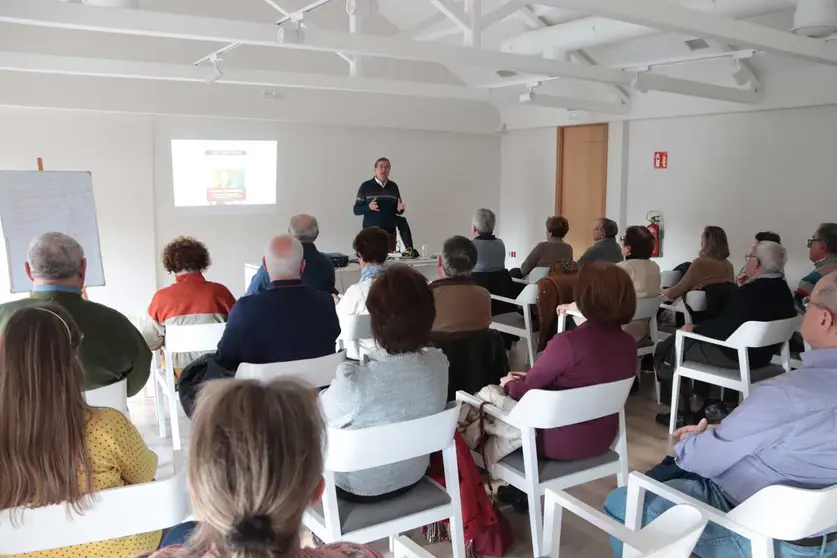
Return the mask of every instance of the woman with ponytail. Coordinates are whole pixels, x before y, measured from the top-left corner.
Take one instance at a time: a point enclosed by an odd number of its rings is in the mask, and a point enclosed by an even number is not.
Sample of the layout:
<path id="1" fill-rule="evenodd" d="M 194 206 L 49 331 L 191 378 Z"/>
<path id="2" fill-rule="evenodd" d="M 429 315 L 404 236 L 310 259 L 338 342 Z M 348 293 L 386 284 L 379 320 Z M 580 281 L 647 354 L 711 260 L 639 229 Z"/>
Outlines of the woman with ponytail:
<path id="1" fill-rule="evenodd" d="M 149 557 L 156 558 L 382 558 L 378 552 L 368 547 L 344 543 L 305 549 L 301 548 L 300 533 L 303 513 L 308 506 L 319 499 L 324 488 L 322 475 L 323 465 L 324 425 L 317 406 L 316 397 L 310 388 L 289 380 L 278 380 L 267 384 L 245 380 L 216 380 L 206 385 L 200 394 L 194 417 L 187 474 L 189 491 L 197 524 L 185 544 L 163 548 Z"/>

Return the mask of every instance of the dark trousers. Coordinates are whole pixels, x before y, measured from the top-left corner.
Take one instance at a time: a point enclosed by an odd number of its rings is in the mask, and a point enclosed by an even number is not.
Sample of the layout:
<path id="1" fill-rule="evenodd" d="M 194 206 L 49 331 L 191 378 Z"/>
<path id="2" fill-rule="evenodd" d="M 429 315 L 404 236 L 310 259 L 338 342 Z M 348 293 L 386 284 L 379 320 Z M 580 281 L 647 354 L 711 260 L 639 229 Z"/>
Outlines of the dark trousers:
<path id="1" fill-rule="evenodd" d="M 731 369 L 739 369 L 739 363 L 737 358 L 732 358 L 719 346 L 709 343 L 704 343 L 688 339 L 684 342 L 684 361 L 688 361 Z M 665 393 L 671 393 L 673 375 L 676 365 L 675 344 L 676 336 L 672 335 L 657 345 L 654 356 L 655 371 Z M 690 382 L 683 381 L 681 385 L 679 396 L 680 400 L 678 406 L 686 412 L 689 408 L 689 401 L 693 388 Z M 716 386 L 710 386 L 701 382 L 697 382 L 694 391 L 707 398 L 720 395 L 712 389 Z"/>
<path id="2" fill-rule="evenodd" d="M 390 252 L 394 252 L 396 250 L 397 246 L 397 232 L 395 231 L 386 231 L 389 237 L 389 239 L 390 247 L 389 245 Z"/>

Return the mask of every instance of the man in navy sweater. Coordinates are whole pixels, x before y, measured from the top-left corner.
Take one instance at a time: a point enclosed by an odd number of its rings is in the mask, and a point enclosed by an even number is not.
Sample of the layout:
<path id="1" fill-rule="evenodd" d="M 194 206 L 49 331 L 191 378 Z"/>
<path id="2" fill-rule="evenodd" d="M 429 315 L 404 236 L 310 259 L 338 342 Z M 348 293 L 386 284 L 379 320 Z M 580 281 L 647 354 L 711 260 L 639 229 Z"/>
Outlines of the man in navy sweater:
<path id="1" fill-rule="evenodd" d="M 398 186 L 394 181 L 389 180 L 391 165 L 387 158 L 379 158 L 375 164 L 375 176 L 371 179 L 363 182 L 358 190 L 353 210 L 355 215 L 363 215 L 363 228 L 374 227 L 380 227 L 388 233 L 390 238 L 390 250 L 395 251 L 397 240 L 397 216 L 403 214 L 405 209 Z"/>
<path id="2" fill-rule="evenodd" d="M 282 235 L 272 239 L 263 258 L 270 281 L 267 290 L 240 299 L 231 310 L 223 336 L 218 345 L 217 360 L 226 370 L 235 371 L 242 362 L 258 364 L 299 360 L 321 357 L 335 352 L 335 343 L 340 331 L 334 300 L 329 293 L 316 290 L 302 283 L 301 276 L 306 267 L 302 242 L 290 235 Z"/>

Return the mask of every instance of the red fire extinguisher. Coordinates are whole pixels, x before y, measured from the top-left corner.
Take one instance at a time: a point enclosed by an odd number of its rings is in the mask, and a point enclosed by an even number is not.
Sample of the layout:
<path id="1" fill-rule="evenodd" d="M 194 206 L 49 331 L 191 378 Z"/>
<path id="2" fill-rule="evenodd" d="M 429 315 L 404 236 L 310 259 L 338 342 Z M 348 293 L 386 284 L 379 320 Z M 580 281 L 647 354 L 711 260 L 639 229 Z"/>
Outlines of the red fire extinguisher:
<path id="1" fill-rule="evenodd" d="M 664 233 L 663 224 L 663 217 L 661 212 L 657 210 L 652 210 L 647 213 L 646 218 L 649 223 L 647 227 L 654 239 L 654 248 L 652 253 L 652 257 L 662 257 L 662 245 Z"/>

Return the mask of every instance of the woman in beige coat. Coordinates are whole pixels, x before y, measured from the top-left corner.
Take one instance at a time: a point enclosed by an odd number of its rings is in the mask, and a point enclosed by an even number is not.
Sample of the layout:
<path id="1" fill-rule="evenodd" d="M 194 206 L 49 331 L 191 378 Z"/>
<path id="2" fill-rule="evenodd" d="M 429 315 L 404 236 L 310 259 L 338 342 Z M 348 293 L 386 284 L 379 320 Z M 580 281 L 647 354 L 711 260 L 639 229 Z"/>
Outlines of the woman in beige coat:
<path id="1" fill-rule="evenodd" d="M 650 298 L 660 296 L 661 292 L 661 273 L 658 264 L 650 260 L 654 245 L 654 239 L 647 227 L 643 226 L 630 226 L 622 238 L 622 252 L 625 257 L 625 261 L 616 264 L 627 271 L 631 278 L 636 292 L 636 299 Z M 649 334 L 649 319 L 633 320 L 622 329 L 631 334 L 638 342 Z"/>

